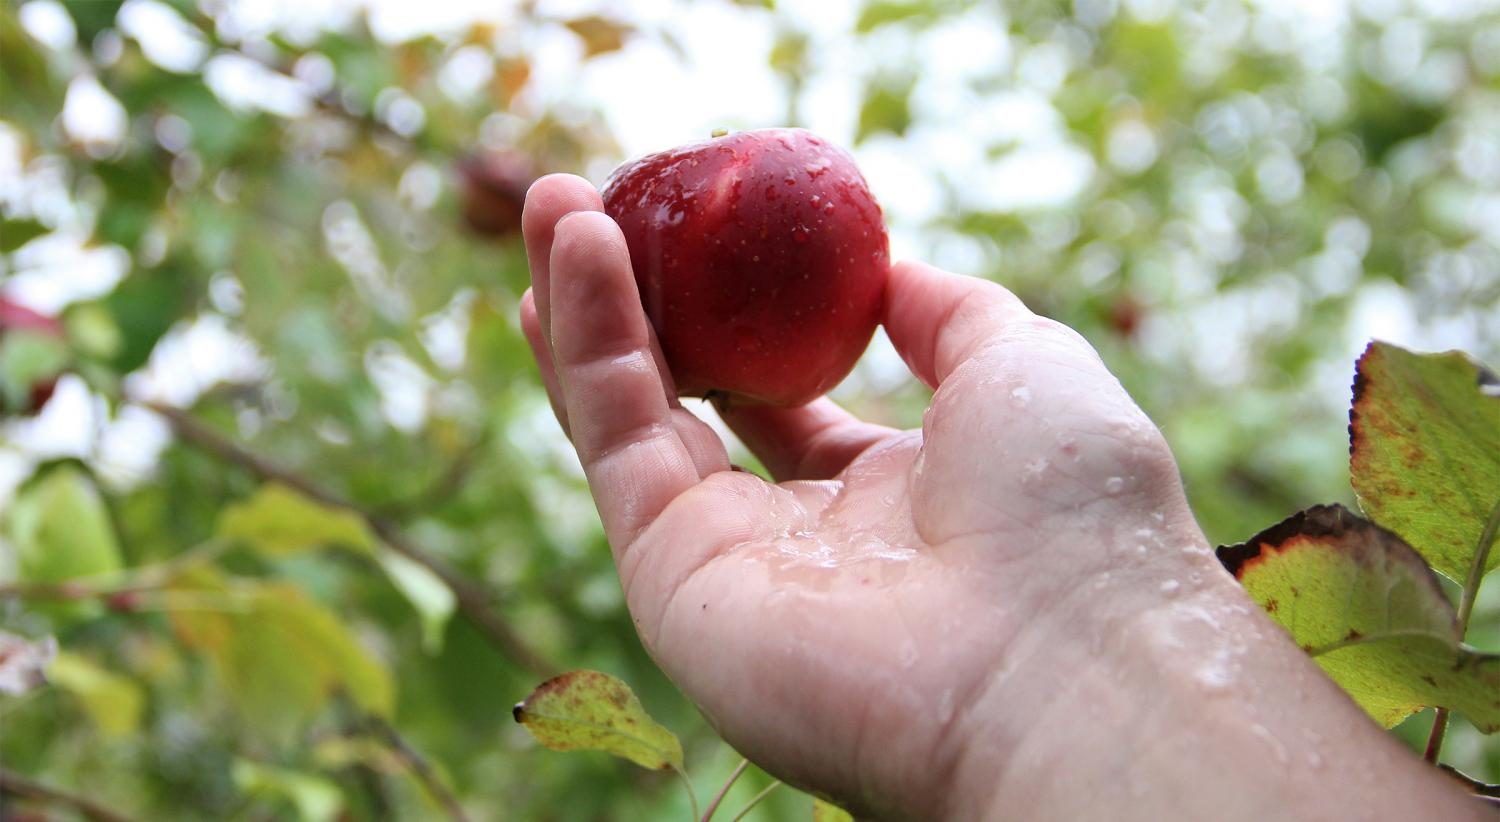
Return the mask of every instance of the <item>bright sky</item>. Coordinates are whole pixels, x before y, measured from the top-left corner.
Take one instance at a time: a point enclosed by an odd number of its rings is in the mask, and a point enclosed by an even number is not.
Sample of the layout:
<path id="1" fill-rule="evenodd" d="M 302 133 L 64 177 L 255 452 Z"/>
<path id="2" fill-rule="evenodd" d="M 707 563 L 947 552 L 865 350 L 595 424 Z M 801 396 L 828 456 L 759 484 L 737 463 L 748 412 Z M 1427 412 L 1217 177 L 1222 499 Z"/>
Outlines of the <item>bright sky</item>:
<path id="1" fill-rule="evenodd" d="M 854 152 L 890 217 L 894 255 L 900 258 L 932 252 L 930 241 L 914 229 L 938 207 L 941 180 L 956 182 L 970 205 L 1000 212 L 1068 201 L 1085 187 L 1095 171 L 1093 157 L 1071 144 L 1048 95 L 1066 69 L 1045 45 L 1022 49 L 986 14 L 964 14 L 919 35 L 877 30 L 859 49 L 845 36 L 860 5 L 856 0 L 780 0 L 776 17 L 729 3 L 679 0 L 540 0 L 537 12 L 562 19 L 596 12 L 672 31 L 686 53 L 686 64 L 654 38 L 634 38 L 622 51 L 582 63 L 579 40 L 559 27 L 527 42 L 537 108 L 568 101 L 602 110 L 627 157 L 704 137 L 714 129 L 777 125 L 786 109 L 785 92 L 766 64 L 777 26 L 789 23 L 812 36 L 813 70 L 802 109 L 810 127 L 837 142 L 851 144 L 862 79 L 881 61 L 911 60 L 922 67 L 916 98 L 920 123 L 901 139 L 875 137 Z M 88 247 L 88 229 L 67 203 L 61 169 L 19 172 L 19 134 L 0 126 L 0 204 L 24 203 L 28 213 L 51 214 L 61 230 L 15 254 L 16 271 L 0 289 L 45 311 L 109 291 L 131 262 L 121 249 Z M 478 21 L 505 23 L 517 4 L 511 0 L 226 0 L 220 26 L 226 35 L 252 36 L 278 29 L 295 42 L 366 7 L 376 36 L 394 42 L 422 32 L 459 33 Z M 156 63 L 175 71 L 203 70 L 211 86 L 230 103 L 294 116 L 304 108 L 315 77 L 274 77 L 247 60 L 213 54 L 171 10 L 155 0 L 129 0 L 119 13 L 120 28 Z M 25 445 L 23 462 L 50 454 L 84 454 L 102 429 L 99 452 L 124 481 L 150 468 L 163 437 L 156 421 L 143 413 L 109 418 L 80 382 L 68 381 L 41 420 L 12 424 L 2 438 Z M 264 366 L 223 319 L 208 318 L 178 330 L 133 385 L 174 402 L 190 403 L 202 387 L 231 373 Z M 1349 355 L 1371 335 L 1425 347 L 1464 346 L 1462 328 L 1432 339 L 1399 289 L 1376 289 L 1363 295 L 1355 305 Z M 123 137 L 126 113 L 98 83 L 85 76 L 72 83 L 60 121 L 65 132 L 104 155 Z M 1203 333 L 1205 344 L 1188 352 L 1216 369 L 1236 365 L 1211 359 L 1248 355 L 1232 333 L 1252 306 L 1207 302 L 1187 324 Z M 1299 38 L 1332 37 L 1346 21 L 1350 0 L 1261 0 L 1261 6 L 1298 19 Z M 72 22 L 55 0 L 30 0 L 19 10 L 26 29 L 43 42 L 63 47 L 73 41 Z M 1112 133 L 1106 159 L 1118 168 L 1140 167 L 1155 160 L 1155 139 L 1144 126 Z M 978 102 L 963 81 L 976 73 L 1015 65 L 1017 86 Z M 902 366 L 887 345 L 877 345 L 863 376 L 878 381 L 903 377 Z M 1500 0 L 1426 0 L 1427 12 L 1442 17 L 1500 5 Z M 961 269 L 980 251 L 950 242 L 936 261 Z M 1122 0 L 1127 12 L 1146 18 L 1165 13 L 1167 0 Z M 0 451 L 0 501 L 19 465 L 15 451 Z M 984 154 L 986 145 L 1014 141 L 1016 150 L 995 161 Z M 397 402 L 390 409 L 404 426 L 421 420 Z M 1398 0 L 1358 0 L 1364 7 L 1400 10 Z M 454 70 L 455 93 L 463 93 L 464 70 Z M 608 162 L 591 172 L 598 182 L 608 171 Z M 400 379 L 393 377 L 389 394 L 401 396 Z M 1328 379 L 1347 382 L 1346 367 Z"/>

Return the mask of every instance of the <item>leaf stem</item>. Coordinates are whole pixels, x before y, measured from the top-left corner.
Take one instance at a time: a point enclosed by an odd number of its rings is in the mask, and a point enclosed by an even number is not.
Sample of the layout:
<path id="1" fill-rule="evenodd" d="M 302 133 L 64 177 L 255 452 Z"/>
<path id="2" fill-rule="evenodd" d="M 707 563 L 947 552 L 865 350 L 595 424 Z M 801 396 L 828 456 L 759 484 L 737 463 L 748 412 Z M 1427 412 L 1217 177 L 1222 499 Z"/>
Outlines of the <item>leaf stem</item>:
<path id="1" fill-rule="evenodd" d="M 367 725 L 382 741 L 405 762 L 410 772 L 428 793 L 444 807 L 449 818 L 455 822 L 468 822 L 469 818 L 456 797 L 425 758 L 384 718 L 371 714 L 367 719 Z"/>
<path id="2" fill-rule="evenodd" d="M 180 439 L 190 445 L 239 466 L 261 480 L 279 482 L 322 504 L 348 511 L 360 517 L 375 534 L 394 551 L 423 566 L 436 575 L 453 594 L 460 612 L 494 646 L 515 664 L 529 672 L 546 678 L 562 668 L 531 647 L 491 606 L 489 594 L 442 560 L 410 542 L 393 521 L 344 498 L 303 476 L 249 451 L 183 410 L 160 402 L 136 401 L 164 419 Z"/>
<path id="3" fill-rule="evenodd" d="M 776 780 L 749 800 L 747 804 L 730 822 L 739 822 L 747 816 L 754 807 L 758 804 L 776 788 L 783 784 L 780 780 Z"/>
<path id="4" fill-rule="evenodd" d="M 690 800 L 691 812 L 691 819 L 694 822 L 699 819 L 699 804 L 694 787 L 685 769 L 677 765 L 671 765 L 672 768 L 682 780 L 686 788 Z"/>
<path id="5" fill-rule="evenodd" d="M 1457 612 L 1457 629 L 1460 640 L 1465 637 L 1481 581 L 1485 574 L 1489 556 L 1500 527 L 1500 500 L 1496 501 L 1476 546 L 1473 561 L 1461 592 L 1460 603 Z M 1424 754 L 1426 761 L 1436 764 L 1441 751 L 1449 719 L 1449 710 L 1440 706 L 1435 712 L 1434 719 Z"/>
<path id="6" fill-rule="evenodd" d="M 92 822 L 133 822 L 132 818 L 110 809 L 90 798 L 33 780 L 0 766 L 0 796 L 19 798 L 71 809 Z"/>
<path id="7" fill-rule="evenodd" d="M 748 767 L 749 761 L 743 758 L 733 771 L 710 802 L 700 818 L 700 822 L 709 822 L 736 781 Z"/>

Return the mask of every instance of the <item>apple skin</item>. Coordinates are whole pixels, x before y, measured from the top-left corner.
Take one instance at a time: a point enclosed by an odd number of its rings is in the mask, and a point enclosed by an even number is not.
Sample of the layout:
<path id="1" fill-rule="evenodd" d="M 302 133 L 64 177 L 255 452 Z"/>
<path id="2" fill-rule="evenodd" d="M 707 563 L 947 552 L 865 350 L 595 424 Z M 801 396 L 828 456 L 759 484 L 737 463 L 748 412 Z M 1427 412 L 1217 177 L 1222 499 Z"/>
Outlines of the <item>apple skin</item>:
<path id="1" fill-rule="evenodd" d="M 621 226 L 643 303 L 681 396 L 725 396 L 738 403 L 800 406 L 826 393 L 850 372 L 878 326 L 890 265 L 888 241 L 880 207 L 849 154 L 803 129 L 770 129 L 740 132 L 646 156 L 616 169 L 603 189 L 604 210 Z"/>
<path id="2" fill-rule="evenodd" d="M 0 343 L 10 331 L 22 331 L 62 339 L 65 335 L 63 325 L 57 318 L 37 312 L 25 306 L 0 296 Z M 56 377 L 31 384 L 29 395 L 23 407 L 12 409 L 6 408 L 4 399 L 0 397 L 0 414 L 9 412 L 24 415 L 34 415 L 48 402 L 56 388 Z"/>

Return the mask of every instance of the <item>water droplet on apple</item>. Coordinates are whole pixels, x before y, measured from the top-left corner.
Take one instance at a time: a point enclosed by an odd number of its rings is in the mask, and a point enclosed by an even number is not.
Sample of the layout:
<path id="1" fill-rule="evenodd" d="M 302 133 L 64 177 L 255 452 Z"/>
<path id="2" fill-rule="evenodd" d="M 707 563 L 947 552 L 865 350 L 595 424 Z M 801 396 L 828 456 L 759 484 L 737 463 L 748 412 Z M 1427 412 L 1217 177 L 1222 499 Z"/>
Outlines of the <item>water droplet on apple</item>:
<path id="1" fill-rule="evenodd" d="M 834 202 L 830 200 L 823 205 L 823 212 L 831 214 L 835 210 L 835 206 Z"/>
<path id="2" fill-rule="evenodd" d="M 1180 583 L 1174 579 L 1170 579 L 1162 582 L 1159 588 L 1160 592 L 1165 595 L 1170 597 L 1176 594 L 1180 587 Z"/>
<path id="3" fill-rule="evenodd" d="M 816 160 L 805 165 L 804 169 L 808 175 L 810 180 L 815 180 L 828 171 L 832 164 L 831 160 L 825 157 Z"/>
<path id="4" fill-rule="evenodd" d="M 1120 477 L 1109 477 L 1105 483 L 1104 490 L 1106 494 L 1113 495 L 1120 493 L 1124 487 L 1124 479 Z"/>
<path id="5" fill-rule="evenodd" d="M 1023 385 L 1015 388 L 1010 392 L 1010 396 L 1014 405 L 1018 407 L 1026 407 L 1030 402 L 1032 396 L 1029 387 Z"/>

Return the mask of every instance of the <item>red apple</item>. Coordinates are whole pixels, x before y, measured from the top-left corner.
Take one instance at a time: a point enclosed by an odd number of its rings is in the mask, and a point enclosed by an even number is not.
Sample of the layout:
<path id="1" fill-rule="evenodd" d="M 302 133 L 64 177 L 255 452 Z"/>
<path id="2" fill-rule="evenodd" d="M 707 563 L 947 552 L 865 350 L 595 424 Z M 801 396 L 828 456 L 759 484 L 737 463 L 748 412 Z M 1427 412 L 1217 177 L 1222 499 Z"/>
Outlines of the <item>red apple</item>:
<path id="1" fill-rule="evenodd" d="M 606 211 L 623 229 L 645 310 L 654 328 L 681 395 L 722 395 L 744 401 L 783 406 L 803 405 L 828 391 L 850 372 L 878 325 L 889 268 L 888 241 L 881 210 L 851 157 L 844 151 L 801 129 L 770 129 L 736 133 L 647 156 L 616 169 L 602 191 Z"/>
<path id="2" fill-rule="evenodd" d="M 61 340 L 65 335 L 61 322 L 54 317 L 40 313 L 0 296 L 0 345 L 9 333 L 22 332 Z M 6 399 L 0 395 L 0 413 L 17 413 L 28 415 L 37 413 L 51 397 L 55 389 L 56 374 L 32 383 L 29 387 L 29 394 L 18 408 L 8 408 Z"/>
<path id="3" fill-rule="evenodd" d="M 480 235 L 501 238 L 518 234 L 521 229 L 522 212 L 527 191 L 536 177 L 531 161 L 520 153 L 512 151 L 492 151 L 468 156 L 458 163 L 457 169 L 461 179 L 463 215 L 470 228 Z"/>

